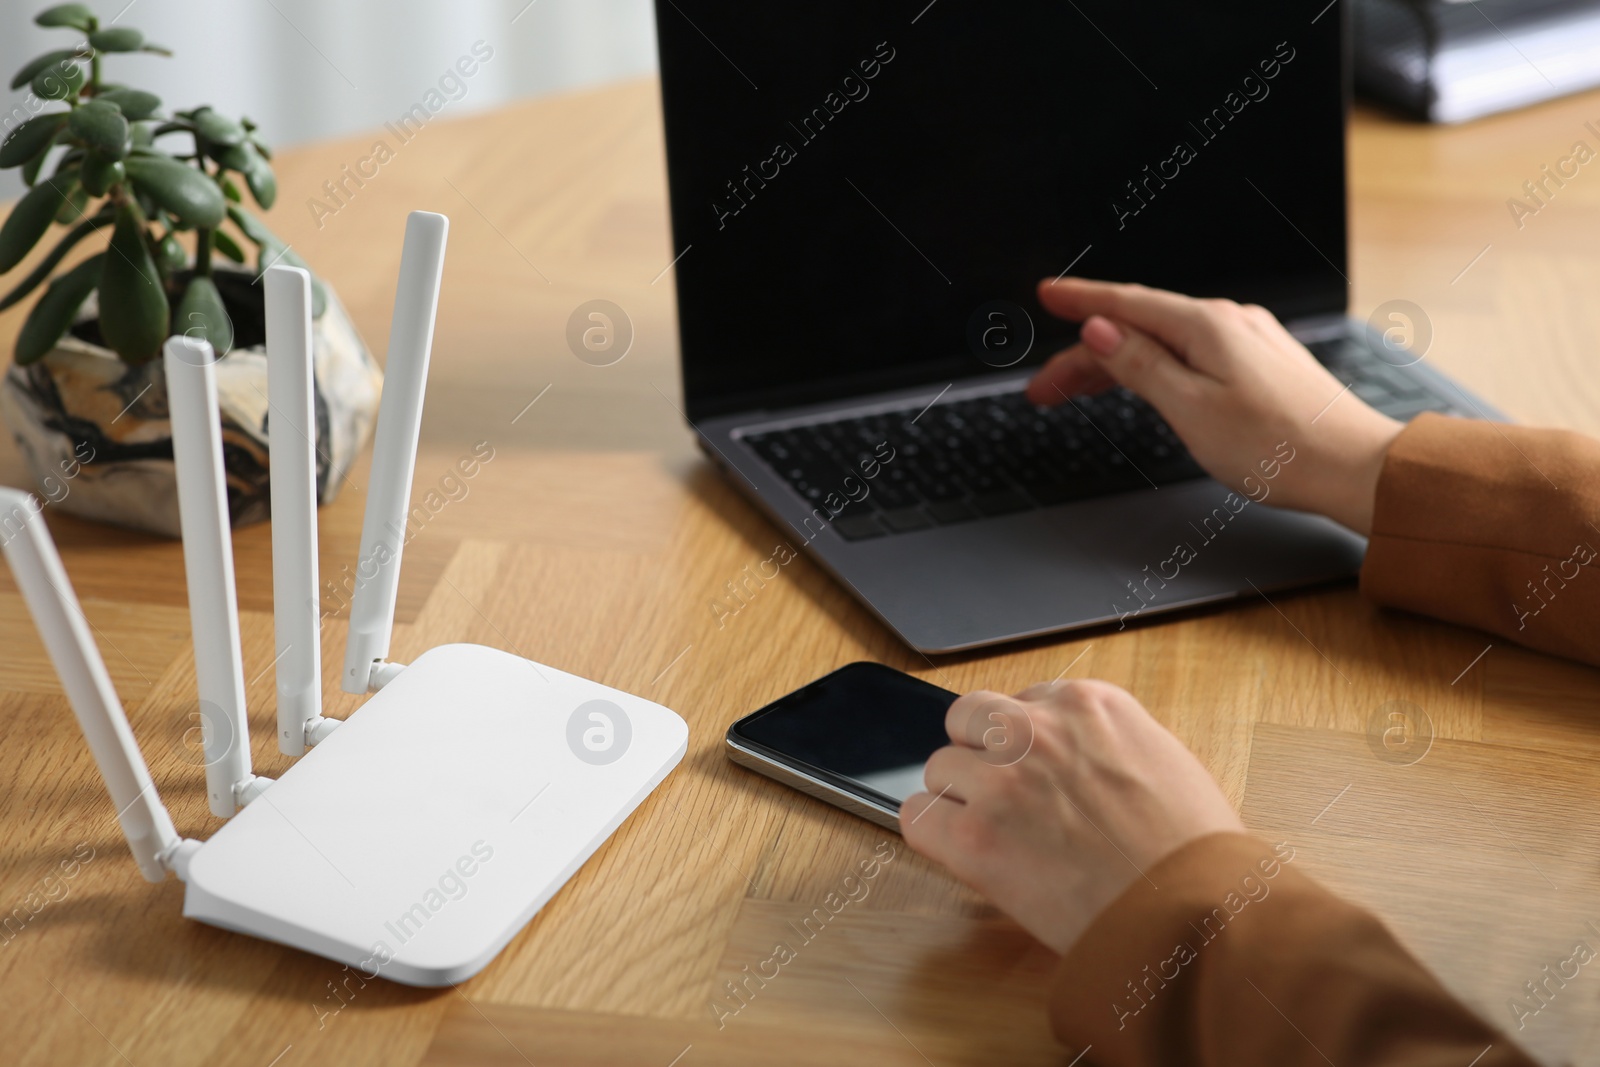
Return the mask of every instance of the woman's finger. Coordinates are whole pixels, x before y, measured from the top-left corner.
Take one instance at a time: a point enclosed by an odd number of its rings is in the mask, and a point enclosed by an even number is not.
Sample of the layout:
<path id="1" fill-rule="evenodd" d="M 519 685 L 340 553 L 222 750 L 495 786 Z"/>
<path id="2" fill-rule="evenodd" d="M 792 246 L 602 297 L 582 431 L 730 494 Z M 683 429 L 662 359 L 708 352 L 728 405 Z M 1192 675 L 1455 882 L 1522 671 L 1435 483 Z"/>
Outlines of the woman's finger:
<path id="1" fill-rule="evenodd" d="M 1207 322 L 1204 304 L 1190 297 L 1142 286 L 1110 283 L 1077 278 L 1041 281 L 1038 288 L 1039 298 L 1046 311 L 1072 321 L 1083 322 L 1096 315 L 1129 325 L 1156 338 L 1180 355 L 1186 355 Z"/>
<path id="2" fill-rule="evenodd" d="M 1095 356 L 1081 343 L 1057 353 L 1038 370 L 1028 384 L 1025 394 L 1030 403 L 1040 406 L 1055 406 L 1064 403 L 1071 397 L 1101 393 L 1117 384 L 1100 366 Z"/>
<path id="3" fill-rule="evenodd" d="M 1083 334 L 1085 346 L 1093 352 L 1103 370 L 1120 384 L 1142 397 L 1168 417 L 1185 406 L 1202 383 L 1212 380 L 1192 369 L 1159 339 L 1122 323 L 1116 323 L 1097 315 L 1085 322 Z"/>
<path id="4" fill-rule="evenodd" d="M 940 749 L 928 758 L 924 771 L 924 786 L 931 793 L 945 797 L 955 803 L 966 803 L 982 786 L 975 776 L 985 768 L 974 749 L 951 745 Z"/>
<path id="5" fill-rule="evenodd" d="M 981 747 L 981 726 L 973 733 L 970 723 L 981 714 L 981 709 L 993 701 L 1008 699 L 998 692 L 987 690 L 977 690 L 960 697 L 950 705 L 945 717 L 946 732 L 953 744 L 969 747 Z"/>

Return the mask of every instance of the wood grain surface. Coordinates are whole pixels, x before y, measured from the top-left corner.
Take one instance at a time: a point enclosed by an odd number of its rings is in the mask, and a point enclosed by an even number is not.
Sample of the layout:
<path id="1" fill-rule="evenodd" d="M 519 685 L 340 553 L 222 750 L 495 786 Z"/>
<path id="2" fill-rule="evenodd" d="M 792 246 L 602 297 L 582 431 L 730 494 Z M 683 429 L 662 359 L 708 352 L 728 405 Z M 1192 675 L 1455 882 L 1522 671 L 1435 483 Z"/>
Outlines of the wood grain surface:
<path id="1" fill-rule="evenodd" d="M 361 978 L 325 960 L 183 920 L 179 883 L 143 883 L 8 573 L 0 576 L 0 916 L 23 915 L 0 937 L 0 1062 L 32 1064 L 329 1064 L 1066 1063 L 1042 1020 L 1050 954 L 890 834 L 730 765 L 719 747 L 731 720 L 835 666 L 874 658 L 953 689 L 1014 688 L 1063 673 L 1125 685 L 1206 762 L 1252 826 L 1293 841 L 1310 870 L 1377 909 L 1448 982 L 1501 1026 L 1515 1026 L 1506 1003 L 1600 919 L 1595 808 L 1600 796 L 1600 672 L 1529 653 L 1470 631 L 1372 608 L 1349 585 L 933 662 L 906 649 L 803 556 L 729 614 L 711 610 L 730 582 L 786 539 L 699 459 L 678 409 L 675 326 L 657 85 L 643 81 L 430 124 L 319 225 L 306 203 L 371 147 L 375 134 L 281 153 L 275 226 L 337 289 L 374 351 L 384 351 L 405 213 L 417 207 L 450 214 L 452 229 L 416 486 L 424 492 L 480 441 L 495 455 L 407 547 L 395 658 L 452 640 L 497 646 L 668 704 L 691 724 L 685 762 L 484 972 L 456 989 L 419 991 Z M 1352 126 L 1352 311 L 1363 317 L 1403 299 L 1427 317 L 1431 361 L 1522 420 L 1600 432 L 1600 170 L 1586 169 L 1519 228 L 1506 204 L 1600 120 L 1600 95 L 1587 95 L 1449 130 L 1359 112 Z M 214 832 L 190 733 L 195 683 L 179 545 L 45 513 L 178 830 L 201 839 Z M 260 525 L 235 535 L 255 761 L 270 776 L 287 766 L 272 745 L 270 530 Z M 730 1002 L 728 985 L 886 840 L 896 851 L 871 888 L 764 986 Z M 1587 969 L 1517 1035 L 1543 1056 L 1600 1064 L 1600 970 Z M 621 304 L 637 332 L 631 352 L 609 368 L 579 362 L 564 342 L 568 315 L 594 297 Z M 366 464 L 321 516 L 321 567 L 331 577 L 355 560 Z M 1368 743 L 1394 700 L 1420 708 L 1432 748 L 1408 765 Z M 330 713 L 355 706 L 334 684 L 344 642 L 336 619 L 323 633 Z M 28 484 L 10 440 L 0 443 L 0 483 Z M 8 352 L 22 315 L 0 317 L 0 346 Z"/>

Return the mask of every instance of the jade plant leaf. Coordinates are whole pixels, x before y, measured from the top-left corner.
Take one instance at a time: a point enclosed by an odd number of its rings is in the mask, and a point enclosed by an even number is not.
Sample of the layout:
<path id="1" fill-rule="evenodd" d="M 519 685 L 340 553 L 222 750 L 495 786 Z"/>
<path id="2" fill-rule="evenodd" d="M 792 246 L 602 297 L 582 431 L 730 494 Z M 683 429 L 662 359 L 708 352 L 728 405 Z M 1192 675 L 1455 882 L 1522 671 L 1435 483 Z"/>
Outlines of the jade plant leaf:
<path id="1" fill-rule="evenodd" d="M 85 5 L 78 3 L 63 3 L 47 8 L 36 16 L 34 21 L 39 26 L 49 28 L 75 28 L 87 34 L 95 24 L 95 19 L 90 9 Z"/>
<path id="2" fill-rule="evenodd" d="M 197 227 L 214 227 L 225 218 L 226 201 L 221 191 L 213 181 L 198 169 L 165 156 L 134 153 L 127 157 L 125 165 L 129 179 L 157 205 L 185 224 Z"/>
<path id="3" fill-rule="evenodd" d="M 35 185 L 44 165 L 47 161 L 51 150 L 59 139 L 59 132 L 31 159 L 22 166 L 21 174 L 24 184 L 30 187 Z"/>
<path id="4" fill-rule="evenodd" d="M 15 306 L 40 286 L 67 254 L 74 249 L 78 242 L 102 227 L 111 225 L 114 214 L 107 204 L 94 218 L 85 219 L 69 230 L 40 262 L 8 293 L 0 299 L 0 312 Z"/>
<path id="5" fill-rule="evenodd" d="M 146 219 L 135 204 L 125 202 L 118 206 L 115 224 L 98 283 L 100 298 L 99 318 L 101 333 L 107 345 L 129 364 L 140 364 L 156 356 L 168 334 L 170 306 L 145 238 Z"/>
<path id="6" fill-rule="evenodd" d="M 282 244 L 270 230 L 250 213 L 241 208 L 230 205 L 226 209 L 230 218 L 243 234 L 251 241 L 259 246 L 271 241 Z"/>
<path id="7" fill-rule="evenodd" d="M 90 148 L 110 159 L 120 159 L 126 155 L 131 143 L 128 121 L 116 105 L 100 100 L 91 100 L 75 108 L 70 114 L 67 126 L 69 133 L 81 140 Z"/>
<path id="8" fill-rule="evenodd" d="M 54 215 L 54 222 L 63 225 L 72 225 L 84 218 L 89 201 L 89 196 L 78 181 L 78 172 L 74 170 L 61 177 L 67 184 L 67 194 Z"/>
<path id="9" fill-rule="evenodd" d="M 245 140 L 246 132 L 239 123 L 208 107 L 203 107 L 193 112 L 190 117 L 196 128 L 205 139 L 216 145 L 227 146 L 239 145 Z"/>
<path id="10" fill-rule="evenodd" d="M 34 94 L 43 100 L 63 101 L 72 98 L 82 87 L 87 77 L 81 63 L 71 60 L 63 60 L 37 72 L 31 80 L 31 88 Z"/>
<path id="11" fill-rule="evenodd" d="M 220 229 L 212 231 L 212 240 L 214 247 L 235 262 L 243 264 L 246 258 L 242 248 L 226 233 Z"/>
<path id="12" fill-rule="evenodd" d="M 91 47 L 100 52 L 131 52 L 141 49 L 145 40 L 142 31 L 129 27 L 107 27 L 90 33 L 88 39 Z"/>
<path id="13" fill-rule="evenodd" d="M 126 178 L 126 170 L 122 161 L 106 157 L 98 152 L 91 152 L 86 158 L 80 170 L 80 180 L 84 190 L 92 196 L 105 196 L 112 186 L 119 184 Z"/>
<path id="14" fill-rule="evenodd" d="M 68 113 L 59 112 L 34 117 L 18 125 L 0 146 L 0 170 L 22 165 L 40 156 L 67 122 Z"/>
<path id="15" fill-rule="evenodd" d="M 93 217 L 85 219 L 67 233 L 51 252 L 20 282 L 0 300 L 0 311 L 5 311 L 22 300 L 47 278 L 68 252 L 85 237 L 112 222 L 114 217 L 112 209 L 108 205 Z"/>
<path id="16" fill-rule="evenodd" d="M 156 247 L 159 265 L 165 272 L 170 274 L 183 269 L 188 264 L 188 255 L 182 244 L 173 234 L 169 232 L 161 238 Z"/>
<path id="17" fill-rule="evenodd" d="M 178 308 L 174 329 L 188 338 L 207 340 L 218 358 L 227 354 L 233 345 L 233 328 L 216 285 L 211 278 L 198 274 L 189 283 Z"/>
<path id="18" fill-rule="evenodd" d="M 11 81 L 10 88 L 14 90 L 30 83 L 36 76 L 47 68 L 82 57 L 83 53 L 78 49 L 57 50 L 38 56 L 23 66 Z"/>
<path id="19" fill-rule="evenodd" d="M 275 176 L 269 163 L 259 153 L 253 144 L 246 143 L 215 150 L 210 154 L 224 167 L 242 174 L 257 204 L 268 211 L 275 201 L 277 189 Z"/>
<path id="20" fill-rule="evenodd" d="M 155 94 L 141 90 L 125 88 L 99 92 L 94 99 L 116 105 L 130 122 L 135 122 L 149 118 L 161 107 L 161 100 Z"/>
<path id="21" fill-rule="evenodd" d="M 245 173 L 246 182 L 257 204 L 265 210 L 269 210 L 275 202 L 277 191 L 275 175 L 268 165 L 263 161 L 256 167 Z"/>
<path id="22" fill-rule="evenodd" d="M 17 203 L 0 227 L 0 273 L 7 272 L 23 260 L 47 230 L 76 180 L 75 174 L 70 181 L 63 176 L 54 177 L 33 187 Z"/>
<path id="23" fill-rule="evenodd" d="M 15 350 L 15 362 L 21 366 L 36 361 L 49 353 L 66 333 L 82 304 L 100 281 L 103 263 L 107 253 L 98 253 L 55 279 L 29 313 L 19 333 Z"/>

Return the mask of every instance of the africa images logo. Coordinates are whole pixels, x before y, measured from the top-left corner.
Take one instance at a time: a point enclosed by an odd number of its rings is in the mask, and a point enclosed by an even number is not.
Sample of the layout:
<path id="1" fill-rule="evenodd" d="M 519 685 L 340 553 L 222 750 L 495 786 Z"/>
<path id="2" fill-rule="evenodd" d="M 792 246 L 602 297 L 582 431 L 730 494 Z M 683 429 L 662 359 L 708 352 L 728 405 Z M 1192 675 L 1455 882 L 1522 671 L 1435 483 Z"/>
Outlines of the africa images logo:
<path id="1" fill-rule="evenodd" d="M 615 762 L 623 756 L 630 746 L 632 737 L 631 722 L 625 710 L 613 702 L 601 698 L 584 702 L 574 709 L 567 722 L 566 733 L 569 748 L 578 759 L 591 765 L 602 766 Z"/>

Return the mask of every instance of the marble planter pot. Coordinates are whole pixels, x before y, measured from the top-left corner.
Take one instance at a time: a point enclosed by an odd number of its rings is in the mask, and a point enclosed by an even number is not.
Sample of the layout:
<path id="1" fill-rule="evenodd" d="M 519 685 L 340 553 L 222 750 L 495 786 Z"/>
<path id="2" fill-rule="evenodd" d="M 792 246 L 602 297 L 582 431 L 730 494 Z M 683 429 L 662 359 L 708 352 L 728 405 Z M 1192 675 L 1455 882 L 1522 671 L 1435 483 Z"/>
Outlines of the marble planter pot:
<path id="1" fill-rule="evenodd" d="M 133 368 L 98 343 L 97 305 L 92 295 L 72 328 L 52 352 L 29 367 L 10 366 L 0 384 L 0 415 L 13 433 L 44 502 L 81 517 L 177 538 L 180 527 L 165 379 L 160 357 Z M 217 363 L 217 384 L 231 521 L 235 528 L 269 518 L 267 371 L 262 290 L 250 273 L 217 269 L 216 280 L 234 324 L 237 346 Z M 321 504 L 335 499 L 346 471 L 372 431 L 383 376 L 332 290 L 313 328 L 318 497 Z"/>

